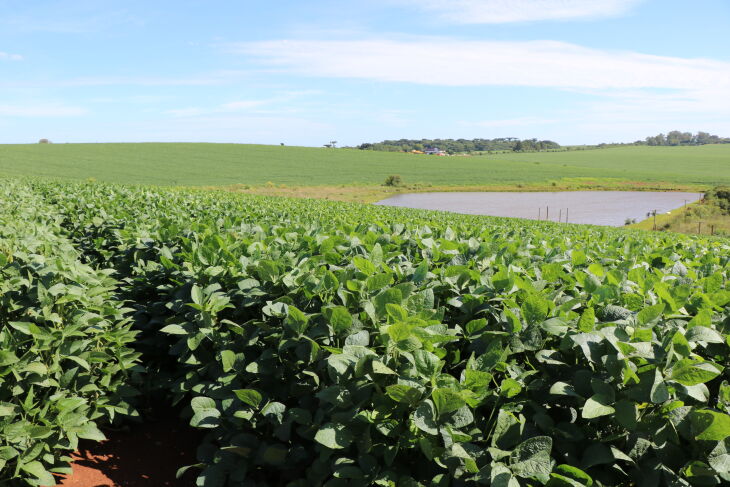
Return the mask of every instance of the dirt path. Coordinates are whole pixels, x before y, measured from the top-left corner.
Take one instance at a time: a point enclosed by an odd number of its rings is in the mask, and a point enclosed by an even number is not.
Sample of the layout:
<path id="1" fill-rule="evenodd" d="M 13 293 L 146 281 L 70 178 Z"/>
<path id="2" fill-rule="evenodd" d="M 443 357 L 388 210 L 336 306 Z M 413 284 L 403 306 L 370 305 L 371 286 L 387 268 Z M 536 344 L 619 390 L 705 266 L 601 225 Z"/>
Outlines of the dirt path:
<path id="1" fill-rule="evenodd" d="M 161 487 L 167 486 L 192 487 L 195 483 L 196 471 L 190 471 L 181 479 L 177 480 L 175 476 L 177 469 L 182 466 L 196 463 L 195 452 L 199 442 L 199 434 L 177 419 L 163 419 L 158 421 L 132 426 L 129 431 L 105 432 L 109 440 L 100 443 L 88 441 L 80 442 L 80 448 L 73 456 L 73 474 L 59 480 L 57 487 Z"/>

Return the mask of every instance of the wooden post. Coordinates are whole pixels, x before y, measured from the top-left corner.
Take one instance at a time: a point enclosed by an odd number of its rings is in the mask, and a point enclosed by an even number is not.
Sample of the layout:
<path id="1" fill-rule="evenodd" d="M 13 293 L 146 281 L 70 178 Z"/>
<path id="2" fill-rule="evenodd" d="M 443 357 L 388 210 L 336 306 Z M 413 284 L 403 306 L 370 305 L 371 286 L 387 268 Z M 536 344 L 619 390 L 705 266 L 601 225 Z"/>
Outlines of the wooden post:
<path id="1" fill-rule="evenodd" d="M 562 218 L 562 209 L 559 210 L 559 215 L 558 222 L 561 222 Z"/>
<path id="2" fill-rule="evenodd" d="M 702 221 L 698 222 L 698 234 L 701 234 L 701 228 L 702 222 L 700 222 Z"/>
<path id="3" fill-rule="evenodd" d="M 568 213 L 569 209 L 567 207 L 566 210 L 566 218 L 565 222 L 568 223 Z"/>
<path id="4" fill-rule="evenodd" d="M 538 221 L 541 220 L 541 207 L 539 207 L 538 210 Z"/>
<path id="5" fill-rule="evenodd" d="M 546 207 L 546 221 L 549 220 L 549 207 L 550 206 Z"/>
<path id="6" fill-rule="evenodd" d="M 654 210 L 653 213 L 653 230 L 655 231 L 657 230 L 656 221 L 656 210 Z"/>
<path id="7" fill-rule="evenodd" d="M 714 235 L 714 229 L 715 225 L 711 225 L 711 235 L 715 236 Z"/>

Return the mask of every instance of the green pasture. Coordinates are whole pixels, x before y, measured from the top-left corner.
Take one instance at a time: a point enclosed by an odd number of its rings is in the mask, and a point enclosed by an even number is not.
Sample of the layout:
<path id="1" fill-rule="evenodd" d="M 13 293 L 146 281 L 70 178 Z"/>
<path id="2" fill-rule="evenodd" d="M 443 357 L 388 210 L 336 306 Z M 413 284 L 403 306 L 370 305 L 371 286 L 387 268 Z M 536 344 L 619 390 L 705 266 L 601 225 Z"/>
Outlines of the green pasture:
<path id="1" fill-rule="evenodd" d="M 380 185 L 388 175 L 399 174 L 406 184 L 420 183 L 445 186 L 497 186 L 559 182 L 570 178 L 607 179 L 647 183 L 662 182 L 680 185 L 730 184 L 730 145 L 713 145 L 694 147 L 630 147 L 564 152 L 499 154 L 469 157 L 444 157 L 355 150 L 232 144 L 186 143 L 99 143 L 101 144 L 0 145 L 0 177 L 30 176 L 72 180 L 93 178 L 99 181 L 156 185 L 215 186 L 239 184 L 258 186 L 268 183 L 305 186 L 355 184 L 360 185 Z"/>

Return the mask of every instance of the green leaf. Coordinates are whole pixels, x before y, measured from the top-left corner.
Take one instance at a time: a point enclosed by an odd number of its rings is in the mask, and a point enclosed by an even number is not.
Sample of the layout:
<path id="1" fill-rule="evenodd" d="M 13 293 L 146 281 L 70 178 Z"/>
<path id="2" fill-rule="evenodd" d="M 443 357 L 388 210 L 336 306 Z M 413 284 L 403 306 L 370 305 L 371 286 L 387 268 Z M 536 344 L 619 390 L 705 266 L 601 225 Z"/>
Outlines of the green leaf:
<path id="1" fill-rule="evenodd" d="M 453 390 L 446 388 L 437 388 L 432 393 L 432 398 L 437 412 L 439 416 L 455 411 L 465 405 L 466 403 L 461 394 Z"/>
<path id="2" fill-rule="evenodd" d="M 431 400 L 426 400 L 419 404 L 419 405 L 413 414 L 413 419 L 414 423 L 420 430 L 432 435 L 438 435 L 438 427 L 436 421 L 436 412 L 434 404 Z"/>
<path id="3" fill-rule="evenodd" d="M 647 324 L 655 320 L 660 317 L 665 307 L 665 303 L 660 303 L 652 306 L 646 307 L 640 311 L 637 315 L 637 319 L 638 323 L 642 325 Z"/>
<path id="4" fill-rule="evenodd" d="M 90 422 L 84 424 L 80 429 L 76 430 L 76 434 L 79 438 L 97 441 L 103 441 L 107 439 L 104 434 L 100 431 L 94 423 Z"/>
<path id="5" fill-rule="evenodd" d="M 177 335 L 185 335 L 189 333 L 180 325 L 178 324 L 170 324 L 160 329 L 160 332 L 168 334 Z"/>
<path id="6" fill-rule="evenodd" d="M 581 332 L 588 333 L 592 332 L 594 330 L 595 320 L 596 318 L 594 308 L 590 307 L 583 312 L 578 322 L 578 328 Z"/>
<path id="7" fill-rule="evenodd" d="M 592 478 L 582 470 L 573 466 L 563 464 L 555 467 L 550 475 L 550 479 L 546 485 L 548 487 L 590 487 L 594 484 Z"/>
<path id="8" fill-rule="evenodd" d="M 396 384 L 386 387 L 386 394 L 392 399 L 397 402 L 413 405 L 419 401 L 422 393 L 416 388 L 406 385 L 400 384 Z"/>
<path id="9" fill-rule="evenodd" d="M 403 321 L 407 320 L 408 316 L 408 312 L 401 306 L 396 304 L 390 303 L 386 303 L 386 309 L 387 315 L 397 321 Z"/>
<path id="10" fill-rule="evenodd" d="M 716 331 L 707 327 L 698 325 L 691 328 L 686 332 L 685 337 L 689 342 L 723 343 L 725 342 L 722 336 Z"/>
<path id="11" fill-rule="evenodd" d="M 360 271 L 369 276 L 376 273 L 376 268 L 374 264 L 368 260 L 361 256 L 355 256 L 352 260 L 353 265 Z"/>
<path id="12" fill-rule="evenodd" d="M 719 442 L 708 455 L 707 459 L 710 466 L 719 474 L 730 474 L 730 444 L 729 440 L 724 440 Z"/>
<path id="13" fill-rule="evenodd" d="M 551 473 L 552 463 L 550 454 L 552 447 L 552 438 L 545 436 L 537 436 L 520 443 L 510 455 L 510 469 L 516 475 L 525 478 L 531 478 L 541 476 L 547 476 Z"/>
<path id="14" fill-rule="evenodd" d="M 241 389 L 239 390 L 235 390 L 233 391 L 237 398 L 243 402 L 255 408 L 258 407 L 262 400 L 262 395 L 257 391 L 253 389 Z"/>
<path id="15" fill-rule="evenodd" d="M 412 277 L 412 281 L 417 284 L 421 283 L 427 276 L 428 272 L 428 263 L 424 259 L 419 265 L 414 273 Z"/>
<path id="16" fill-rule="evenodd" d="M 236 355 L 233 351 L 229 350 L 224 350 L 220 352 L 222 368 L 223 372 L 228 372 L 232 370 L 236 360 Z"/>
<path id="17" fill-rule="evenodd" d="M 519 382 L 515 380 L 510 378 L 506 378 L 501 382 L 500 389 L 500 395 L 504 397 L 512 398 L 519 394 L 522 390 L 522 386 Z"/>
<path id="18" fill-rule="evenodd" d="M 550 390 L 550 394 L 561 395 L 566 395 L 571 396 L 580 397 L 580 395 L 576 393 L 574 386 L 570 384 L 564 382 L 558 381 L 551 386 Z"/>
<path id="19" fill-rule="evenodd" d="M 730 417 L 726 414 L 710 410 L 698 410 L 690 412 L 690 418 L 693 434 L 697 440 L 722 441 L 730 436 Z"/>
<path id="20" fill-rule="evenodd" d="M 329 320 L 336 335 L 337 334 L 349 330 L 352 326 L 352 317 L 346 308 L 342 306 L 338 306 L 336 307 L 330 308 L 330 313 Z"/>
<path id="21" fill-rule="evenodd" d="M 56 484 L 55 479 L 51 473 L 47 471 L 39 461 L 34 461 L 27 463 L 23 464 L 19 464 L 20 469 L 30 474 L 34 477 L 40 480 L 41 485 L 51 486 Z"/>
<path id="22" fill-rule="evenodd" d="M 320 428 L 315 435 L 314 440 L 330 449 L 342 449 L 347 447 L 353 442 L 353 437 L 345 425 L 333 423 L 327 423 Z"/>
<path id="23" fill-rule="evenodd" d="M 588 399 L 587 399 L 582 409 L 582 417 L 585 419 L 591 419 L 612 414 L 616 411 L 614 408 L 610 406 L 610 400 L 605 394 L 595 394 Z"/>
<path id="24" fill-rule="evenodd" d="M 191 289 L 191 296 L 193 303 L 202 306 L 204 302 L 204 297 L 202 289 L 198 286 L 197 285 L 193 285 Z"/>
<path id="25" fill-rule="evenodd" d="M 434 354 L 424 350 L 420 349 L 413 352 L 416 369 L 421 377 L 429 379 L 434 378 L 440 371 L 444 363 Z"/>
<path id="26" fill-rule="evenodd" d="M 303 334 L 307 327 L 309 319 L 305 314 L 293 305 L 289 305 L 287 311 L 287 318 L 285 322 L 290 329 L 299 335 Z"/>
<path id="27" fill-rule="evenodd" d="M 478 333 L 484 329 L 487 325 L 487 320 L 483 318 L 480 319 L 472 320 L 466 324 L 465 329 L 468 335 L 474 335 Z"/>
<path id="28" fill-rule="evenodd" d="M 536 294 L 530 294 L 523 303 L 521 308 L 523 316 L 528 324 L 536 324 L 542 322 L 547 317 L 549 310 L 548 302 L 540 296 Z"/>
<path id="29" fill-rule="evenodd" d="M 671 374 L 670 378 L 686 386 L 691 386 L 708 382 L 718 376 L 722 373 L 722 368 L 718 365 L 708 362 L 697 361 L 685 358 L 676 363 L 672 368 Z"/>

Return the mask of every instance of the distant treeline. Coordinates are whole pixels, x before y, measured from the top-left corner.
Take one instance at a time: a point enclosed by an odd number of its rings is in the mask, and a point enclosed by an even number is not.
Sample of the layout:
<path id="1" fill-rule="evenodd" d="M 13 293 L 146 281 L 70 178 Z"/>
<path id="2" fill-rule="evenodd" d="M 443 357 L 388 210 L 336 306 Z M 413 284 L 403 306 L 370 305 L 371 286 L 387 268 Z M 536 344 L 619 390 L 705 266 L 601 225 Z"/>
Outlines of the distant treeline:
<path id="1" fill-rule="evenodd" d="M 652 137 L 648 137 L 643 141 L 639 142 L 644 145 L 655 146 L 669 146 L 692 145 L 699 145 L 725 143 L 730 143 L 730 138 L 725 138 L 710 134 L 706 132 L 698 132 L 695 134 L 688 132 L 672 131 L 665 134 L 659 134 Z"/>
<path id="2" fill-rule="evenodd" d="M 714 135 L 700 131 L 695 134 L 689 132 L 671 131 L 666 134 L 660 134 L 630 143 L 603 143 L 595 145 L 575 146 L 563 146 L 553 141 L 549 140 L 506 138 L 484 139 L 410 139 L 388 140 L 376 143 L 364 143 L 356 147 L 361 150 L 368 150 L 398 152 L 425 151 L 435 149 L 451 154 L 481 152 L 509 151 L 520 152 L 589 149 L 633 145 L 666 146 L 702 145 L 709 144 L 730 143 L 730 138 Z"/>
<path id="3" fill-rule="evenodd" d="M 499 151 L 535 151 L 561 149 L 560 145 L 553 141 L 532 139 L 520 140 L 516 138 L 497 138 L 495 139 L 422 139 L 418 140 L 412 139 L 387 140 L 377 143 L 365 143 L 356 147 L 360 150 L 369 150 L 399 152 L 424 151 L 437 148 L 450 154 L 476 152 Z"/>

